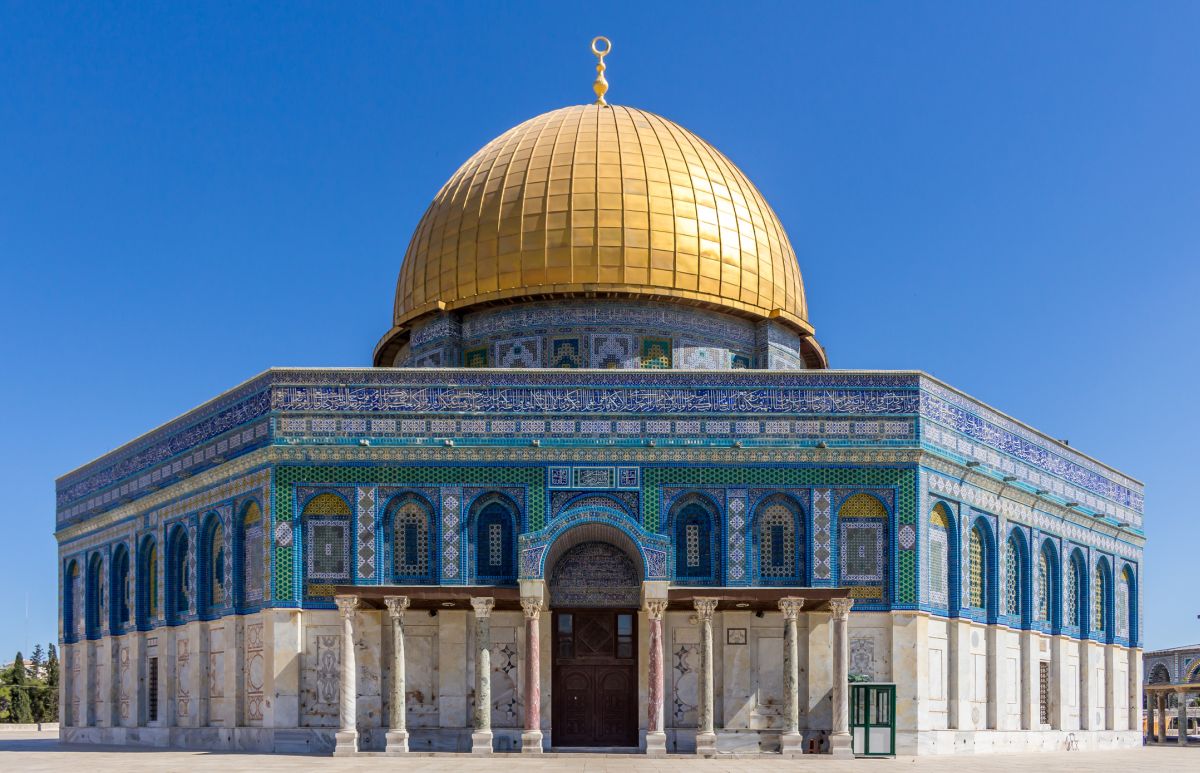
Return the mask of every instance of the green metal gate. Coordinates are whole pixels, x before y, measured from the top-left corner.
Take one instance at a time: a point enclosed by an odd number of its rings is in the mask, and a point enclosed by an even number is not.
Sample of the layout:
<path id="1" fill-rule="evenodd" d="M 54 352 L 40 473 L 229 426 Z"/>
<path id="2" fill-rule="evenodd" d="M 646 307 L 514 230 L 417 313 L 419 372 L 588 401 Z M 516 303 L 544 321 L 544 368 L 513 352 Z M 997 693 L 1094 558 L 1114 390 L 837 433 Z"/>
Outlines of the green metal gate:
<path id="1" fill-rule="evenodd" d="M 853 742 L 853 750 L 856 756 L 895 756 L 895 706 L 896 686 L 890 683 L 850 683 L 850 726 Z"/>

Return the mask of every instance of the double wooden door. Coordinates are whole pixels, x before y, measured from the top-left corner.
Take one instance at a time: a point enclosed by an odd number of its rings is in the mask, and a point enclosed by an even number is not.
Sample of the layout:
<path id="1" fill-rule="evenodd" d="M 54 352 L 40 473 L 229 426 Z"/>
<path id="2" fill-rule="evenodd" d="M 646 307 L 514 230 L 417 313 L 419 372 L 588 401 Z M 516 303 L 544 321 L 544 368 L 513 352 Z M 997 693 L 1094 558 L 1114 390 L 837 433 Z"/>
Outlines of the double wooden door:
<path id="1" fill-rule="evenodd" d="M 553 745 L 559 747 L 638 746 L 637 700 L 636 613 L 632 611 L 601 609 L 555 610 L 552 682 L 553 706 Z"/>

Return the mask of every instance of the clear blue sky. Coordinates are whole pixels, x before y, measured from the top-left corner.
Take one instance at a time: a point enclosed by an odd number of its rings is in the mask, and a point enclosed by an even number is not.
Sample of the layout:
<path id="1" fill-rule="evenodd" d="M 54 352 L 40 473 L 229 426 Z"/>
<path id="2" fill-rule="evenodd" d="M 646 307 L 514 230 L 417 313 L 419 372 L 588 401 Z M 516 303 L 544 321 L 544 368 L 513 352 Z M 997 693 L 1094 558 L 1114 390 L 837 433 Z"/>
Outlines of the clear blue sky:
<path id="1" fill-rule="evenodd" d="M 272 365 L 365 365 L 389 321 L 394 282 L 410 232 L 439 185 L 479 146 L 521 120 L 559 106 L 590 101 L 592 35 L 612 37 L 609 98 L 673 118 L 721 148 L 756 182 L 789 230 L 806 281 L 812 320 L 836 367 L 923 369 L 1147 483 L 1146 638 L 1151 648 L 1200 641 L 1195 560 L 1197 505 L 1196 324 L 1200 267 L 1200 3 L 685 3 L 631 3 L 464 4 L 18 3 L 0 2 L 0 403 L 3 539 L 0 543 L 0 659 L 25 646 L 25 596 L 29 595 L 29 641 L 56 638 L 53 479 Z"/>

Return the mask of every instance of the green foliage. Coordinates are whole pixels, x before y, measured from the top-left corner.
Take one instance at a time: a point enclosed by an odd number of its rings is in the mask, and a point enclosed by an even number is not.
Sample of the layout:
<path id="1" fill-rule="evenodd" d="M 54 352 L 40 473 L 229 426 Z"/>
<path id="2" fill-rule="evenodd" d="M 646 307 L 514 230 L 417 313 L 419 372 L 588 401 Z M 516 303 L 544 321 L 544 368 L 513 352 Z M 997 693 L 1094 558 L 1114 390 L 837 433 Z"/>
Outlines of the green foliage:
<path id="1" fill-rule="evenodd" d="M 13 689 L 11 705 L 12 704 L 10 721 L 19 724 L 28 724 L 34 722 L 34 718 L 30 690 L 21 688 L 26 685 L 15 685 L 9 689 Z"/>
<path id="2" fill-rule="evenodd" d="M 48 652 L 46 666 L 46 684 L 53 688 L 57 688 L 59 684 L 59 673 L 60 669 L 56 646 L 52 643 L 48 645 Z"/>
<path id="3" fill-rule="evenodd" d="M 33 667 L 32 672 L 27 671 L 22 653 L 17 653 L 12 666 L 0 674 L 0 723 L 19 723 L 23 724 L 53 722 L 58 719 L 58 681 L 60 677 L 60 667 L 55 646 L 51 643 L 46 651 L 38 644 L 31 655 L 30 662 Z"/>
<path id="4" fill-rule="evenodd" d="M 23 685 L 27 683 L 28 677 L 23 658 L 22 653 L 18 651 L 15 658 L 11 671 L 11 684 L 18 685 Z"/>

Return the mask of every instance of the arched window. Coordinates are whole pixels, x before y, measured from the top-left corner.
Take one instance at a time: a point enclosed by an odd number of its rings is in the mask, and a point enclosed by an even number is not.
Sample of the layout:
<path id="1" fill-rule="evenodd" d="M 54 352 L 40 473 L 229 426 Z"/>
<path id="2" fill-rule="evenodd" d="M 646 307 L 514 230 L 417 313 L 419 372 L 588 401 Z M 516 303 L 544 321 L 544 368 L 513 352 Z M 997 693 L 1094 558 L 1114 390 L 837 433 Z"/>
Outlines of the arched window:
<path id="1" fill-rule="evenodd" d="M 177 624 L 190 612 L 191 590 L 190 544 L 186 528 L 178 523 L 172 530 L 168 543 L 166 584 L 167 588 L 167 618 L 169 624 Z"/>
<path id="2" fill-rule="evenodd" d="M 676 502 L 671 512 L 674 534 L 675 572 L 676 579 L 686 584 L 697 585 L 715 584 L 717 580 L 716 539 L 713 528 L 715 520 L 713 508 L 703 496 L 688 495 Z"/>
<path id="3" fill-rule="evenodd" d="M 476 580 L 497 584 L 515 582 L 514 537 L 515 509 L 504 497 L 486 497 L 475 505 L 475 548 Z"/>
<path id="4" fill-rule="evenodd" d="M 1093 630 L 1099 633 L 1107 631 L 1107 619 L 1108 607 L 1107 600 L 1108 586 L 1104 562 L 1100 561 L 1095 568 L 1093 586 Z"/>
<path id="5" fill-rule="evenodd" d="M 88 638 L 95 638 L 101 636 L 101 623 L 104 609 L 103 560 L 99 553 L 93 553 L 88 564 L 86 591 L 86 634 Z"/>
<path id="6" fill-rule="evenodd" d="M 861 493 L 848 497 L 838 510 L 839 534 L 839 571 L 842 584 L 859 586 L 858 597 L 869 603 L 872 599 L 881 601 L 887 598 L 888 512 L 880 500 L 869 494 Z"/>
<path id="7" fill-rule="evenodd" d="M 1126 565 L 1121 574 L 1121 578 L 1117 591 L 1117 598 L 1115 615 L 1117 624 L 1117 635 L 1128 640 L 1130 646 L 1136 646 L 1137 632 L 1136 594 L 1134 588 L 1134 578 L 1130 567 Z"/>
<path id="8" fill-rule="evenodd" d="M 242 549 L 241 580 L 242 603 L 244 607 L 262 602 L 264 598 L 265 576 L 264 536 L 265 532 L 261 509 L 258 503 L 252 500 L 244 506 L 242 511 L 241 524 L 242 535 L 241 540 Z"/>
<path id="9" fill-rule="evenodd" d="M 124 544 L 119 544 L 114 550 L 112 559 L 109 585 L 111 594 L 110 629 L 113 635 L 123 634 L 129 625 L 131 614 L 131 598 L 130 565 L 129 551 Z"/>
<path id="10" fill-rule="evenodd" d="M 63 597 L 63 618 L 62 625 L 64 633 L 64 639 L 68 644 L 77 640 L 79 631 L 78 620 L 78 607 L 80 595 L 81 574 L 78 562 L 72 559 L 68 564 L 64 574 Z"/>
<path id="11" fill-rule="evenodd" d="M 928 571 L 930 595 L 931 602 L 936 606 L 949 609 L 950 567 L 951 554 L 950 549 L 951 521 L 953 517 L 946 505 L 939 502 L 933 508 L 930 514 L 928 556 Z"/>
<path id="12" fill-rule="evenodd" d="M 346 500 L 334 493 L 322 493 L 312 498 L 305 506 L 302 517 L 306 528 L 307 554 L 307 577 L 310 582 L 315 580 L 321 583 L 349 582 L 351 578 L 351 569 L 349 549 L 350 541 L 350 506 Z"/>
<path id="13" fill-rule="evenodd" d="M 784 495 L 772 495 L 759 503 L 755 509 L 755 515 L 758 576 L 761 582 L 777 584 L 802 582 L 804 570 L 802 558 L 804 546 L 800 508 L 791 498 Z"/>
<path id="14" fill-rule="evenodd" d="M 1083 630 L 1085 626 L 1085 617 L 1086 607 L 1084 603 L 1083 585 L 1084 579 L 1081 554 L 1076 550 L 1071 557 L 1067 574 L 1067 581 L 1064 589 L 1065 597 L 1065 623 Z"/>
<path id="15" fill-rule="evenodd" d="M 137 577 L 137 620 L 139 628 L 148 629 L 159 616 L 159 574 L 157 546 L 154 538 L 148 535 L 140 542 Z"/>
<path id="16" fill-rule="evenodd" d="M 201 553 L 202 559 L 200 583 L 202 591 L 201 598 L 201 608 L 206 616 L 215 615 L 225 603 L 226 559 L 226 548 L 224 527 L 218 515 L 212 512 L 206 520 L 203 532 Z"/>
<path id="17" fill-rule="evenodd" d="M 1006 542 L 1005 563 L 1005 614 L 1012 616 L 1021 616 L 1023 609 L 1024 591 L 1023 593 L 1025 579 L 1022 570 L 1023 557 L 1021 547 L 1017 536 L 1013 533 Z"/>
<path id="18" fill-rule="evenodd" d="M 393 498 L 388 506 L 386 522 L 390 522 L 392 530 L 392 572 L 394 578 L 418 582 L 432 582 L 434 565 L 432 529 L 433 510 L 429 503 L 421 496 L 414 494 L 403 494 Z"/>
<path id="19" fill-rule="evenodd" d="M 980 526 L 976 525 L 971 529 L 968 546 L 969 575 L 968 580 L 968 605 L 975 609 L 984 609 L 987 596 L 987 581 L 985 551 L 985 539 Z"/>
<path id="20" fill-rule="evenodd" d="M 1045 542 L 1038 555 L 1036 582 L 1036 619 L 1040 622 L 1052 625 L 1055 621 L 1053 613 L 1054 609 L 1055 568 L 1055 560 L 1051 543 Z"/>
<path id="21" fill-rule="evenodd" d="M 1167 669 L 1163 664 L 1159 663 L 1154 666 L 1150 671 L 1149 680 L 1149 684 L 1168 684 L 1172 681 Z"/>

